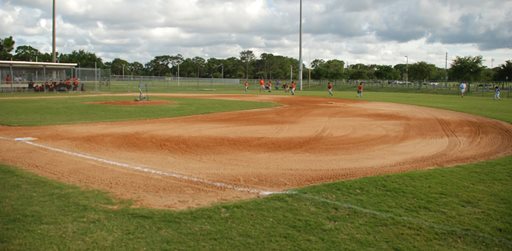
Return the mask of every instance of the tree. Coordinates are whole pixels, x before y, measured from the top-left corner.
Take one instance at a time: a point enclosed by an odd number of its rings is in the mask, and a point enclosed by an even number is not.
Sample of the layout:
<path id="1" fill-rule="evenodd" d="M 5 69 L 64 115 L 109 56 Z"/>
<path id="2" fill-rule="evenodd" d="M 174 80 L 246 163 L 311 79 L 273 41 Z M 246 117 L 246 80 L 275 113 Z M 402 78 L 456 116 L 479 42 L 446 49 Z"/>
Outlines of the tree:
<path id="1" fill-rule="evenodd" d="M 480 80 L 482 71 L 484 68 L 482 64 L 483 60 L 482 61 L 482 56 L 470 57 L 472 56 L 462 57 L 458 57 L 452 62 L 451 67 L 449 71 L 449 75 L 451 80 L 467 81 L 476 81 Z"/>
<path id="2" fill-rule="evenodd" d="M 405 64 L 398 64 L 393 67 L 398 73 L 399 73 L 400 77 L 401 80 L 405 80 L 405 77 L 407 69 L 407 65 Z"/>
<path id="3" fill-rule="evenodd" d="M 224 76 L 222 76 L 223 64 L 223 60 L 218 59 L 214 58 L 211 58 L 207 60 L 205 65 L 206 69 L 206 73 L 207 72 L 209 77 L 216 78 L 220 78 Z"/>
<path id="4" fill-rule="evenodd" d="M 201 73 L 201 69 L 205 68 L 206 62 L 206 60 L 204 58 L 197 56 L 193 58 L 192 61 L 197 71 L 197 73 L 196 77 L 199 78 L 202 76 Z"/>
<path id="5" fill-rule="evenodd" d="M 171 70 L 169 66 L 171 62 L 171 57 L 167 55 L 163 55 L 161 56 L 157 56 L 152 60 L 145 65 L 146 69 L 149 74 L 155 76 L 170 76 L 171 74 Z"/>
<path id="6" fill-rule="evenodd" d="M 375 73 L 376 78 L 382 80 L 397 80 L 400 78 L 400 74 L 399 71 L 390 66 L 386 65 L 379 65 L 381 66 L 377 66 Z"/>
<path id="7" fill-rule="evenodd" d="M 497 72 L 497 70 L 492 69 L 488 68 L 484 68 L 482 71 L 481 75 L 481 79 L 480 80 L 485 82 L 489 82 L 494 80 Z"/>
<path id="8" fill-rule="evenodd" d="M 340 60 L 335 60 L 337 59 L 325 61 L 321 59 L 316 59 L 311 62 L 311 67 L 313 68 L 312 73 L 312 77 L 315 79 L 342 79 L 345 77 L 344 66 L 344 62 Z"/>
<path id="9" fill-rule="evenodd" d="M 39 56 L 41 53 L 36 49 L 30 46 L 24 45 L 22 46 L 18 46 L 15 51 L 15 55 L 13 57 L 14 60 L 23 61 L 39 61 Z"/>
<path id="10" fill-rule="evenodd" d="M 409 76 L 408 77 L 409 80 L 424 81 L 430 80 L 430 78 L 435 68 L 435 66 L 431 64 L 427 64 L 426 62 L 418 62 L 408 66 L 409 67 L 408 72 Z"/>
<path id="11" fill-rule="evenodd" d="M 145 73 L 145 69 L 143 64 L 139 62 L 128 63 L 128 71 L 133 75 L 144 75 Z"/>
<path id="12" fill-rule="evenodd" d="M 272 78 L 272 72 L 275 67 L 275 57 L 273 54 L 263 53 L 260 56 L 261 60 L 258 60 L 256 65 L 259 70 L 257 73 L 257 75 L 261 76 L 266 79 L 268 78 Z"/>
<path id="13" fill-rule="evenodd" d="M 351 79 L 361 80 L 364 79 L 372 79 L 374 76 L 374 70 L 375 72 L 374 66 L 369 67 L 363 64 L 354 64 L 349 67 L 348 75 L 350 80 Z"/>
<path id="14" fill-rule="evenodd" d="M 245 64 L 246 68 L 245 78 L 248 79 L 249 77 L 249 66 L 256 58 L 252 50 L 246 50 L 241 52 L 240 53 L 240 60 Z"/>
<path id="15" fill-rule="evenodd" d="M 313 68 L 314 69 L 319 67 L 326 62 L 324 61 L 326 60 L 320 59 L 316 59 L 312 61 L 310 65 L 312 69 Z"/>
<path id="16" fill-rule="evenodd" d="M 104 67 L 104 65 L 101 58 L 97 57 L 95 53 L 89 52 L 82 50 L 76 51 L 76 50 L 69 54 L 62 54 L 58 55 L 58 61 L 62 63 L 77 63 L 80 67 L 89 68 L 95 68 L 93 67 L 102 68 Z"/>
<path id="17" fill-rule="evenodd" d="M 225 59 L 223 63 L 224 65 L 224 74 L 225 78 L 243 78 L 245 75 L 245 69 L 244 65 L 241 60 L 235 57 L 232 57 Z"/>
<path id="18" fill-rule="evenodd" d="M 169 60 L 171 67 L 171 72 L 174 73 L 175 76 L 181 76 L 182 74 L 178 72 L 178 67 L 183 63 L 184 59 L 182 55 L 180 54 L 176 54 L 178 55 L 171 56 L 170 55 Z"/>
<path id="19" fill-rule="evenodd" d="M 125 74 L 129 75 L 131 74 L 128 67 L 129 65 L 129 63 L 125 60 L 119 58 L 115 58 L 111 63 L 110 69 L 111 67 L 111 73 L 115 75 L 125 75 Z"/>
<path id="20" fill-rule="evenodd" d="M 10 36 L 3 39 L 0 39 L 0 60 L 10 60 L 12 59 L 12 55 L 11 53 L 14 48 L 15 42 L 11 35 Z"/>
<path id="21" fill-rule="evenodd" d="M 496 73 L 495 78 L 496 81 L 512 81 L 512 60 L 508 60 L 504 64 L 500 66 Z"/>
<path id="22" fill-rule="evenodd" d="M 326 70 L 326 72 L 325 70 L 326 76 L 324 76 L 328 79 L 343 79 L 344 77 L 344 63 L 343 61 L 334 59 L 335 60 L 329 60 L 322 65 Z"/>

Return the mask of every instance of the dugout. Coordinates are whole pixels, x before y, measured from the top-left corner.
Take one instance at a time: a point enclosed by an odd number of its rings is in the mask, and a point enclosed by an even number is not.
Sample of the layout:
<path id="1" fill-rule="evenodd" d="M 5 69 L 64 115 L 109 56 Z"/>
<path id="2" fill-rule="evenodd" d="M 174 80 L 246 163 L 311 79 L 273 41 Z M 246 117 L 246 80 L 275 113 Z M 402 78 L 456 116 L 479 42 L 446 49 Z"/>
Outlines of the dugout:
<path id="1" fill-rule="evenodd" d="M 34 90 L 34 86 L 45 86 L 45 84 L 52 83 L 56 86 L 75 76 L 75 71 L 76 63 L 59 63 L 39 62 L 17 61 L 0 61 L 0 92 L 6 92 L 21 91 Z"/>

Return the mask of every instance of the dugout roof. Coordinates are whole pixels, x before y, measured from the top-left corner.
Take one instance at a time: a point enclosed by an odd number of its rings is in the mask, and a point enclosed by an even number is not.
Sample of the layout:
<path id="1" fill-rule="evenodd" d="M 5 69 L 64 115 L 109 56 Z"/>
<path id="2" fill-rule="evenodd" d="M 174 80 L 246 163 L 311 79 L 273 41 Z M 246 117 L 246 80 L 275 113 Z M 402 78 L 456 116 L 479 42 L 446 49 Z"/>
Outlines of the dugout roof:
<path id="1" fill-rule="evenodd" d="M 0 59 L 0 68 L 11 68 L 9 67 L 16 68 L 36 68 L 57 69 L 68 69 L 76 67 L 78 65 L 75 63 L 61 63 L 39 62 L 17 61 L 1 61 Z"/>

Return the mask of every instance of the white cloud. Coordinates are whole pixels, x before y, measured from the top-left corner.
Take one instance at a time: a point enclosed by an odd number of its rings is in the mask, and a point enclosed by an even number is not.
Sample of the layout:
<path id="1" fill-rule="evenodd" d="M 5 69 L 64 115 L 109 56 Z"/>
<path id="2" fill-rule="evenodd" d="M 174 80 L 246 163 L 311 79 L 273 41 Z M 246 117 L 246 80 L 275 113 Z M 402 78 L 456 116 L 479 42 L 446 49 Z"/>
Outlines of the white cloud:
<path id="1" fill-rule="evenodd" d="M 168 0 L 143 1 L 129 0 L 68 0 L 57 2 L 57 42 L 58 50 L 65 53 L 80 49 L 94 52 L 108 61 L 118 57 L 132 61 L 147 62 L 155 56 L 181 54 L 187 57 L 202 56 L 224 58 L 238 55 L 241 50 L 250 49 L 258 53 L 266 52 L 298 58 L 298 46 L 299 6 L 297 0 L 192 0 L 188 1 Z M 403 63 L 405 54 L 412 60 L 429 62 L 444 67 L 444 55 L 448 51 L 450 56 L 482 55 L 489 62 L 494 57 L 496 65 L 512 58 L 512 1 L 492 0 L 483 1 L 469 0 L 320 0 L 315 1 L 304 1 L 303 15 L 304 33 L 304 59 L 310 61 L 315 58 L 331 59 L 336 58 L 352 63 L 381 64 L 392 64 Z M 18 45 L 28 44 L 46 52 L 51 50 L 51 0 L 0 0 L 0 37 L 13 36 Z"/>

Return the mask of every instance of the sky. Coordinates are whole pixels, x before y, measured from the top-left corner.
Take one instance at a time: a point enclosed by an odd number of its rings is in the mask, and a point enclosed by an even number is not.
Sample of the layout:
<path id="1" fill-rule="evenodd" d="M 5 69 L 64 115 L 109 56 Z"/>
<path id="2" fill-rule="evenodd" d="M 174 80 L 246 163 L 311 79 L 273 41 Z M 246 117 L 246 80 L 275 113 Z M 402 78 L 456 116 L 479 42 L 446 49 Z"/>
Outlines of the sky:
<path id="1" fill-rule="evenodd" d="M 74 50 L 84 50 L 95 53 L 106 62 L 118 58 L 133 62 L 147 63 L 156 56 L 181 54 L 185 57 L 221 58 L 236 57 L 244 50 L 252 50 L 258 58 L 261 53 L 271 53 L 295 58 L 299 58 L 299 0 L 154 0 L 150 1 L 132 0 L 56 0 L 57 52 L 70 53 Z M 308 64 L 315 59 L 338 59 L 350 64 L 362 63 L 369 64 L 392 65 L 424 61 L 445 68 L 445 54 L 448 53 L 448 65 L 457 56 L 482 56 L 486 67 L 497 66 L 512 58 L 512 0 L 303 0 L 303 61 Z M 52 36 L 52 0 L 0 0 L 0 38 L 13 36 L 17 46 L 30 45 L 43 52 L 51 52 Z"/>

